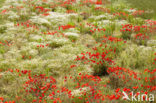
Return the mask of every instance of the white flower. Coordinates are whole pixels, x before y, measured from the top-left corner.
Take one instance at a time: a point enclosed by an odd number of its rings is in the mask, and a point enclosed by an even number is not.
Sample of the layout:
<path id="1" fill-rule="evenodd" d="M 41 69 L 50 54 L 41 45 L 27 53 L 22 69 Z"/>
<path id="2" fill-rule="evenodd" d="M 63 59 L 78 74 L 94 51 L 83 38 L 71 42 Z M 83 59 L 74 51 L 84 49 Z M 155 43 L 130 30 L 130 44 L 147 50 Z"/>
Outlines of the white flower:
<path id="1" fill-rule="evenodd" d="M 104 20 L 96 22 L 98 23 L 98 26 L 104 26 L 110 24 L 112 22 L 109 20 Z"/>
<path id="2" fill-rule="evenodd" d="M 106 18 L 108 17 L 105 15 L 100 15 L 95 18 L 97 20 L 101 19 Z"/>
<path id="3" fill-rule="evenodd" d="M 59 43 L 62 42 L 60 43 L 64 43 L 68 42 L 68 40 L 64 38 L 62 38 L 56 39 L 58 38 L 52 40 L 55 42 Z"/>
<path id="4" fill-rule="evenodd" d="M 62 46 L 69 43 L 69 40 L 65 38 L 54 38 L 50 41 L 46 43 L 54 45 L 61 45 L 59 46 L 63 45 Z"/>
<path id="5" fill-rule="evenodd" d="M 19 1 L 18 0 L 17 1 L 11 4 L 14 6 L 18 7 L 23 6 L 23 5 L 24 4 L 16 2 Z"/>
<path id="6" fill-rule="evenodd" d="M 37 14 L 34 12 L 31 14 L 34 16 Z"/>
<path id="7" fill-rule="evenodd" d="M 123 23 L 123 25 L 129 23 L 125 20 L 115 20 L 115 21 L 118 26 L 121 26 Z"/>
<path id="8" fill-rule="evenodd" d="M 130 13 L 132 13 L 136 11 L 136 9 L 123 9 L 126 11 Z"/>
<path id="9" fill-rule="evenodd" d="M 2 6 L 0 9 L 2 10 L 9 9 L 11 7 L 8 5 L 4 5 L 6 6 Z"/>
<path id="10" fill-rule="evenodd" d="M 96 19 L 102 19 L 103 18 L 110 19 L 114 16 L 107 13 L 105 13 L 105 14 L 97 16 Z"/>
<path id="11" fill-rule="evenodd" d="M 38 51 L 34 49 L 32 49 L 28 52 L 32 55 L 37 55 L 38 53 Z"/>
<path id="12" fill-rule="evenodd" d="M 78 37 L 79 35 L 80 34 L 69 32 L 65 33 L 66 36 L 71 36 Z"/>
<path id="13" fill-rule="evenodd" d="M 67 23 L 68 21 L 67 15 L 60 13 L 53 12 L 49 12 L 50 15 L 46 16 L 46 19 L 51 20 L 49 21 L 53 24 L 58 24 L 63 25 Z"/>
<path id="14" fill-rule="evenodd" d="M 70 18 L 75 17 L 77 17 L 77 14 L 71 14 L 61 13 L 53 12 L 49 12 L 50 15 L 46 16 L 45 18 L 50 21 L 53 25 L 53 26 L 58 25 L 63 25 L 67 24 L 70 20 Z"/>
<path id="15" fill-rule="evenodd" d="M 32 35 L 31 34 L 30 39 L 35 40 L 43 40 L 43 37 L 38 35 Z"/>
<path id="16" fill-rule="evenodd" d="M 69 42 L 69 40 L 68 39 L 63 37 L 64 38 L 60 37 L 57 37 L 49 35 L 46 35 L 45 38 L 46 41 L 50 42 L 63 43 L 65 44 Z"/>
<path id="17" fill-rule="evenodd" d="M 156 46 L 156 40 L 149 40 L 148 42 L 147 40 L 147 45 L 154 46 Z"/>
<path id="18" fill-rule="evenodd" d="M 8 18 L 12 20 L 17 19 L 20 17 L 17 15 L 18 14 L 12 11 L 9 11 L 7 14 L 10 16 Z"/>
<path id="19" fill-rule="evenodd" d="M 19 29 L 15 27 L 10 27 L 6 29 L 9 31 L 17 31 Z"/>
<path id="20" fill-rule="evenodd" d="M 4 25 L 8 27 L 6 28 L 10 27 L 14 27 L 14 23 L 10 22 L 8 22 Z"/>
<path id="21" fill-rule="evenodd" d="M 79 31 L 74 28 L 70 28 L 66 31 L 69 32 L 76 33 L 80 33 L 80 31 Z"/>
<path id="22" fill-rule="evenodd" d="M 42 63 L 39 58 L 35 58 L 37 59 L 26 60 L 21 63 L 17 64 L 22 68 L 29 68 L 34 69 L 35 68 L 39 68 L 40 65 L 42 65 Z"/>
<path id="23" fill-rule="evenodd" d="M 23 12 L 20 12 L 22 16 L 23 15 L 29 16 L 30 14 L 27 9 L 28 8 L 22 8 L 21 11 Z"/>
<path id="24" fill-rule="evenodd" d="M 29 20 L 31 21 L 38 24 L 44 24 L 51 25 L 51 24 L 47 19 L 39 17 L 40 16 L 34 16 Z"/>
<path id="25" fill-rule="evenodd" d="M 58 12 L 62 13 L 66 12 L 66 9 L 62 7 L 58 6 L 60 7 L 56 7 L 56 12 Z"/>
<path id="26" fill-rule="evenodd" d="M 17 2 L 17 0 L 6 0 L 5 2 L 6 4 L 9 3 Z"/>
<path id="27" fill-rule="evenodd" d="M 90 16 L 89 18 L 97 20 L 106 19 L 108 20 L 112 18 L 114 16 L 107 13 L 105 13 L 105 14 L 97 16 Z"/>

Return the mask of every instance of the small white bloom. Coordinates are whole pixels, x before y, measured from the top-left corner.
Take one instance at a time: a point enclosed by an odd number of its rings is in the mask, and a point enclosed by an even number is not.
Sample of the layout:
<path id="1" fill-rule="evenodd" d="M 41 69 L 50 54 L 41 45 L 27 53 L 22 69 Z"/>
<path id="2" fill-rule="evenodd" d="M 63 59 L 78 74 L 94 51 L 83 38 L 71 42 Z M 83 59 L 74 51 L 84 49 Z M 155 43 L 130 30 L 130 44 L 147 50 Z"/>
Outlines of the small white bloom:
<path id="1" fill-rule="evenodd" d="M 73 36 L 78 37 L 79 35 L 80 34 L 69 32 L 65 33 L 66 36 Z"/>
<path id="2" fill-rule="evenodd" d="M 38 53 L 38 51 L 34 49 L 32 49 L 28 52 L 32 55 L 37 55 Z"/>
<path id="3" fill-rule="evenodd" d="M 33 16 L 30 20 L 35 23 L 40 24 L 44 24 L 51 25 L 51 24 L 47 19 L 39 17 L 40 16 Z"/>
<path id="4" fill-rule="evenodd" d="M 83 92 L 87 92 L 89 89 L 89 87 L 83 87 L 85 88 L 76 89 L 78 90 L 74 90 L 70 93 L 74 96 L 81 96 Z"/>
<path id="5" fill-rule="evenodd" d="M 136 11 L 136 9 L 123 9 L 126 11 L 130 13 L 132 13 Z"/>

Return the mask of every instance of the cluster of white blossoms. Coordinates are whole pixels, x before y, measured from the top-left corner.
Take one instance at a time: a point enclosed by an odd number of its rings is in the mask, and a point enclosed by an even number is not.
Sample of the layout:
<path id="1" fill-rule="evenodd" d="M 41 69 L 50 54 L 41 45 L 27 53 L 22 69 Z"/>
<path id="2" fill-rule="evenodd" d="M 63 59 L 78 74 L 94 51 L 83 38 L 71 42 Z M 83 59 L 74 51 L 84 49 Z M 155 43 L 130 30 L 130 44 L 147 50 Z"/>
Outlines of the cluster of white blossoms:
<path id="1" fill-rule="evenodd" d="M 98 23 L 98 25 L 102 26 L 107 25 L 113 22 L 109 20 L 103 20 L 101 21 L 96 22 Z"/>
<path id="2" fill-rule="evenodd" d="M 70 36 L 79 37 L 79 34 L 71 32 L 67 32 L 63 34 L 65 34 L 65 36 Z"/>
<path id="3" fill-rule="evenodd" d="M 37 56 L 38 52 L 36 49 L 31 49 L 30 51 L 29 49 L 29 54 L 34 55 L 32 56 Z"/>
<path id="4" fill-rule="evenodd" d="M 36 69 L 38 68 L 43 69 L 39 67 L 41 66 L 39 65 L 42 65 L 42 61 L 38 58 L 34 58 L 36 59 L 27 60 L 21 61 L 23 62 L 16 64 L 21 68 L 25 68 L 32 69 Z"/>
<path id="5" fill-rule="evenodd" d="M 47 16 L 40 16 L 42 15 L 38 16 L 32 16 L 30 20 L 31 21 L 34 23 L 42 25 L 45 25 L 43 24 L 56 27 L 59 25 L 64 25 L 68 23 L 71 19 L 73 17 L 77 17 L 77 14 L 67 14 L 55 12 L 47 12 L 50 14 Z"/>
<path id="6" fill-rule="evenodd" d="M 102 15 L 100 15 L 95 17 L 95 20 L 108 19 L 108 20 L 114 17 L 113 16 L 113 15 L 106 13 Z"/>
<path id="7" fill-rule="evenodd" d="M 22 1 L 20 0 L 5 0 L 5 3 L 11 3 L 12 4 L 18 1 Z"/>
<path id="8" fill-rule="evenodd" d="M 9 9 L 11 7 L 8 5 L 4 5 L 6 6 L 2 6 L 0 9 L 1 10 Z"/>
<path id="9" fill-rule="evenodd" d="M 145 53 L 146 54 L 148 52 L 156 51 L 156 49 L 151 47 L 145 46 L 139 46 L 139 48 L 138 48 L 140 51 Z M 154 54 L 154 53 L 153 52 L 153 54 Z"/>
<path id="10" fill-rule="evenodd" d="M 136 9 L 124 9 L 124 11 L 126 11 L 130 13 L 132 13 L 136 11 Z"/>
<path id="11" fill-rule="evenodd" d="M 8 14 L 8 19 L 13 20 L 20 18 L 20 16 L 18 15 L 16 15 L 18 14 L 12 11 L 10 11 L 6 14 Z"/>
<path id="12" fill-rule="evenodd" d="M 32 17 L 31 17 L 30 21 L 34 23 L 42 25 L 46 24 L 47 25 L 51 25 L 51 24 L 47 19 L 43 18 L 42 18 L 39 16 L 34 16 Z"/>
<path id="13" fill-rule="evenodd" d="M 69 40 L 65 38 L 54 38 L 49 42 L 52 43 L 59 44 L 60 45 L 64 45 L 69 43 Z"/>
<path id="14" fill-rule="evenodd" d="M 75 33 L 80 33 L 80 31 L 74 28 L 69 28 L 69 29 L 65 31 Z"/>
<path id="15" fill-rule="evenodd" d="M 128 21 L 124 20 L 115 20 L 115 23 L 119 26 L 121 26 L 123 23 L 123 25 L 128 24 Z"/>
<path id="16" fill-rule="evenodd" d="M 89 87 L 82 87 L 84 88 L 80 88 L 76 90 L 74 90 L 71 92 L 72 96 L 81 96 L 83 92 L 85 92 L 89 91 Z"/>
<path id="17" fill-rule="evenodd" d="M 71 17 L 75 17 L 78 15 L 76 14 L 69 14 L 61 13 L 53 12 L 49 12 L 50 15 L 46 16 L 45 18 L 49 20 L 52 24 L 63 25 L 67 24 L 70 20 Z"/>
<path id="18" fill-rule="evenodd" d="M 93 19 L 98 21 L 99 20 L 108 20 L 114 17 L 113 16 L 113 15 L 106 13 L 101 15 L 95 16 L 91 16 L 88 18 Z"/>
<path id="19" fill-rule="evenodd" d="M 148 46 L 152 46 L 156 47 L 156 40 L 148 40 L 147 43 Z"/>
<path id="20" fill-rule="evenodd" d="M 38 35 L 31 34 L 29 38 L 31 41 L 44 40 L 42 36 Z"/>
<path id="21" fill-rule="evenodd" d="M 68 43 L 70 41 L 68 39 L 63 37 L 58 37 L 49 35 L 45 35 L 47 36 L 44 36 L 45 41 L 50 42 L 55 42 L 59 43 L 62 42 L 64 44 Z"/>

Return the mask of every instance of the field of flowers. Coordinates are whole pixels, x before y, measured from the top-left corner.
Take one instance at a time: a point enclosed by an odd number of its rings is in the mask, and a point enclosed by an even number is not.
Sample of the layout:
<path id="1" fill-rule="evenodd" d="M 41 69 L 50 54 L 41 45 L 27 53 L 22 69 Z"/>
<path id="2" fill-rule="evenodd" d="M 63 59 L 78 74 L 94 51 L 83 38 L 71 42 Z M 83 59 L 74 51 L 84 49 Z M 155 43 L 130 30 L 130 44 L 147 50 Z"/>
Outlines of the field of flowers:
<path id="1" fill-rule="evenodd" d="M 156 21 L 155 17 L 149 16 L 153 13 L 152 10 L 143 10 L 136 8 L 131 8 L 133 7 L 123 0 L 0 0 L 0 103 L 155 103 L 156 99 Z"/>

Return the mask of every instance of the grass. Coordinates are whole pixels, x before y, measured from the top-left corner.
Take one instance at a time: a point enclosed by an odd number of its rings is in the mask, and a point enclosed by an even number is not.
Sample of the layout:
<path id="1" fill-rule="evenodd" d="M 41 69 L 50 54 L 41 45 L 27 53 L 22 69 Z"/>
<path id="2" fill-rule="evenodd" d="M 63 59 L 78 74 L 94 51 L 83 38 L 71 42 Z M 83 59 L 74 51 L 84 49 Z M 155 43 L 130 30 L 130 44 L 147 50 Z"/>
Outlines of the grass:
<path id="1" fill-rule="evenodd" d="M 0 0 L 0 8 L 2 5 L 5 1 L 6 0 Z"/>

